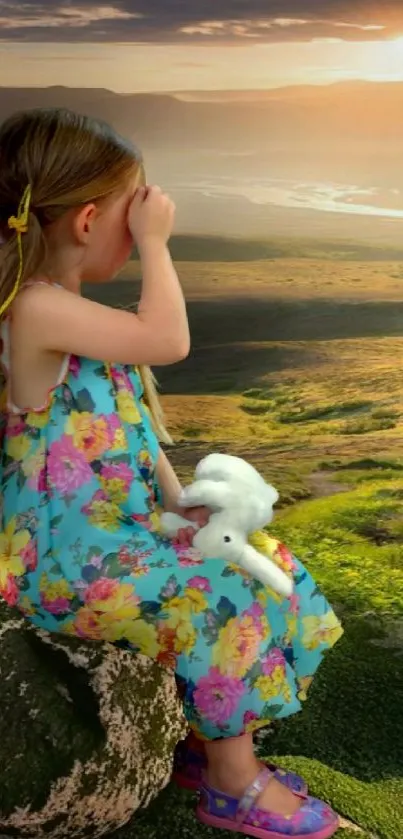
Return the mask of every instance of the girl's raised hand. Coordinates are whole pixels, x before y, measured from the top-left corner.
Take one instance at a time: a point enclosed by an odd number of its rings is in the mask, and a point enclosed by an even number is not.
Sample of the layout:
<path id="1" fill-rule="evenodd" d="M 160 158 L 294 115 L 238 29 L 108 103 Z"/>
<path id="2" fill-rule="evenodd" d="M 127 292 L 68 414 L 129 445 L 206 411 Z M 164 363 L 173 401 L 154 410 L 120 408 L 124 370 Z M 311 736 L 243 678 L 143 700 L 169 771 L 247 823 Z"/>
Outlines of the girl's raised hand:
<path id="1" fill-rule="evenodd" d="M 141 187 L 137 190 L 129 207 L 128 220 L 129 229 L 136 244 L 139 249 L 143 248 L 148 243 L 153 243 L 166 245 L 172 233 L 175 214 L 175 206 L 171 199 L 156 186 L 150 187 Z"/>

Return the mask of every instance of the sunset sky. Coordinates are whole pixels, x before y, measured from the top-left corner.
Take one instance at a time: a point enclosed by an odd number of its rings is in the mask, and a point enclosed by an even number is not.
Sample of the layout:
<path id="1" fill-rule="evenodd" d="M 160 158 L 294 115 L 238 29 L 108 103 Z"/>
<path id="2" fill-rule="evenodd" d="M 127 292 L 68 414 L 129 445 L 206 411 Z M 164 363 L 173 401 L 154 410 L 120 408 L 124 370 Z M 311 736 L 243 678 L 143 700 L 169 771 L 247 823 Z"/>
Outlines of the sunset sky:
<path id="1" fill-rule="evenodd" d="M 326 83 L 357 78 L 384 81 L 403 80 L 403 0 L 244 0 L 105 0 L 104 4 L 91 0 L 65 0 L 63 5 L 56 0 L 0 0 L 0 84 L 4 86 L 45 86 L 58 84 L 75 87 L 105 87 L 123 93 L 143 91 L 270 88 L 292 84 Z"/>

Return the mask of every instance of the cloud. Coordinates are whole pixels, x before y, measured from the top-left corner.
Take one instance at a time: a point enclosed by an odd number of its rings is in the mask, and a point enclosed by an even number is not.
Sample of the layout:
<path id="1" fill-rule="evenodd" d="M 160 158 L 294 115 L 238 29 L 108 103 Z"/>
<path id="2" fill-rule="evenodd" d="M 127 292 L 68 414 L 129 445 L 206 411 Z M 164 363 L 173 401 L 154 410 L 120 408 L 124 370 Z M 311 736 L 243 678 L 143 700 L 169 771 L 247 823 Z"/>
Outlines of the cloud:
<path id="1" fill-rule="evenodd" d="M 222 0 L 218 3 L 214 0 L 108 0 L 101 6 L 94 0 L 49 0 L 0 0 L 0 39 L 24 41 L 97 42 L 152 42 L 183 43 L 204 42 L 210 44 L 260 42 L 302 41 L 315 39 L 370 40 L 396 37 L 403 34 L 403 0 L 302 0 Z"/>

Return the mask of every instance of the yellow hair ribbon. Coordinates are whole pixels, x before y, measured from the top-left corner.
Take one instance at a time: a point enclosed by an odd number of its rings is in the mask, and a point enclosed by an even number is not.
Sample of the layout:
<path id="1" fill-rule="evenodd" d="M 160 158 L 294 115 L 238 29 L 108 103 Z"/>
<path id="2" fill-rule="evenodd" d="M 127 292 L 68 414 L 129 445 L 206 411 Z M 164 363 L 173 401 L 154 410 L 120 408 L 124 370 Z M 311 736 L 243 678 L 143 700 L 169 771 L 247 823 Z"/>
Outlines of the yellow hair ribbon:
<path id="1" fill-rule="evenodd" d="M 16 232 L 19 258 L 19 266 L 16 281 L 10 294 L 0 307 L 0 318 L 14 300 L 19 290 L 20 285 L 23 273 L 23 262 L 22 235 L 27 233 L 32 190 L 29 184 L 25 190 L 19 205 L 17 216 L 11 216 L 8 220 L 8 227 Z"/>

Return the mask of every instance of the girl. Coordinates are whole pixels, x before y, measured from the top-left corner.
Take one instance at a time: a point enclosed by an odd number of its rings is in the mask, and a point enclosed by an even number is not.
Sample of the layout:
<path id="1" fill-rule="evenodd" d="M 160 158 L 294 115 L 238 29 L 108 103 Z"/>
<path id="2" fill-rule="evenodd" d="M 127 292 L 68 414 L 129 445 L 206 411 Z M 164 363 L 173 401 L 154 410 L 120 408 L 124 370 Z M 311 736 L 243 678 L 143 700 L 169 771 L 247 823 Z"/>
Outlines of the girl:
<path id="1" fill-rule="evenodd" d="M 159 533 L 159 508 L 176 512 L 180 485 L 157 439 L 168 441 L 148 364 L 167 365 L 184 358 L 189 350 L 189 331 L 183 295 L 167 247 L 173 225 L 174 204 L 156 187 L 146 189 L 142 161 L 137 150 L 104 124 L 61 109 L 23 113 L 8 120 L 0 129 L 0 305 L 4 391 L 1 477 L 0 594 L 39 628 L 109 642 L 143 653 L 175 671 L 192 735 L 177 755 L 176 773 L 202 790 L 197 812 L 203 822 L 263 839 L 295 838 L 324 839 L 337 831 L 338 818 L 326 804 L 309 796 L 302 778 L 258 761 L 253 751 L 252 731 L 297 711 L 324 652 L 342 635 L 338 620 L 304 568 L 279 543 L 272 543 L 271 555 L 295 576 L 295 594 L 288 602 L 214 558 L 203 562 L 187 544 L 173 545 Z M 91 302 L 80 295 L 82 282 L 102 283 L 115 276 L 129 258 L 135 242 L 139 253 L 143 275 L 141 299 L 136 314 Z M 200 523 L 208 521 L 209 510 L 199 508 L 185 513 Z"/>

